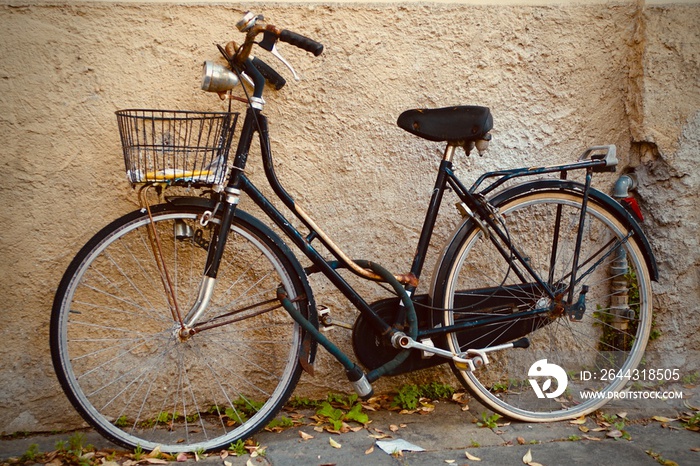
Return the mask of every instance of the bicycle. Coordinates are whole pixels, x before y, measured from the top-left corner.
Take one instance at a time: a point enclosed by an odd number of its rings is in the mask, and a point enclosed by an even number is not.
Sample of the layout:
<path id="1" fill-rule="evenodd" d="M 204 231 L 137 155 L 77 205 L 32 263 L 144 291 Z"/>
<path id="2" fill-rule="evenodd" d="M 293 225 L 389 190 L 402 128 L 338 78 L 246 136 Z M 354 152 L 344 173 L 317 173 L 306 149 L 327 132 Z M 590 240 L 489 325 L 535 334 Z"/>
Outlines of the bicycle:
<path id="1" fill-rule="evenodd" d="M 193 112 L 126 110 L 117 112 L 129 181 L 142 187 L 142 208 L 113 221 L 96 234 L 76 255 L 61 280 L 52 309 L 50 337 L 53 363 L 63 390 L 81 416 L 108 439 L 125 446 L 174 452 L 218 449 L 255 434 L 273 419 L 289 398 L 303 371 L 311 372 L 319 343 L 341 363 L 356 393 L 364 399 L 373 395 L 371 383 L 382 377 L 449 363 L 457 379 L 490 409 L 516 420 L 539 422 L 574 418 L 592 412 L 608 401 L 606 395 L 621 389 L 642 358 L 651 327 L 651 281 L 658 279 L 655 260 L 648 241 L 632 211 L 592 186 L 594 173 L 615 171 L 617 162 L 615 146 L 587 148 L 578 161 L 558 166 L 500 170 L 483 174 L 468 188 L 452 170 L 457 149 L 485 151 L 493 121 L 489 108 L 473 106 L 410 110 L 400 115 L 397 125 L 416 136 L 446 144 L 410 271 L 396 276 L 374 262 L 350 259 L 282 187 L 275 174 L 263 97 L 266 82 L 281 89 L 285 79 L 250 52 L 255 44 L 279 57 L 276 44 L 286 42 L 318 56 L 324 47 L 309 38 L 265 22 L 262 17 L 247 13 L 236 27 L 246 35 L 243 43 L 218 47 L 228 66 L 205 62 L 202 88 L 228 98 L 229 112 Z M 360 311 L 351 335 L 356 357 L 364 369 L 319 330 L 334 323 L 326 308 L 318 310 L 307 276 L 321 272 Z M 416 293 L 438 213 L 447 190 L 456 196 L 461 220 L 439 257 L 428 293 Z M 252 141 L 257 133 L 266 177 L 275 195 L 309 232 L 301 233 L 246 176 L 245 169 Z M 285 241 L 268 226 L 237 206 L 245 193 L 312 264 L 304 269 Z M 389 289 L 393 297 L 367 303 L 340 272 L 344 270 Z M 201 188 L 201 195 L 174 195 L 153 206 L 147 201 L 147 191 L 172 186 Z M 229 108 L 234 99 L 245 101 L 246 109 L 233 162 L 228 166 L 228 154 L 239 115 Z M 246 98 L 231 94 L 239 84 Z M 571 173 L 582 175 L 583 181 L 568 179 Z M 585 397 L 596 391 L 604 396 Z"/>

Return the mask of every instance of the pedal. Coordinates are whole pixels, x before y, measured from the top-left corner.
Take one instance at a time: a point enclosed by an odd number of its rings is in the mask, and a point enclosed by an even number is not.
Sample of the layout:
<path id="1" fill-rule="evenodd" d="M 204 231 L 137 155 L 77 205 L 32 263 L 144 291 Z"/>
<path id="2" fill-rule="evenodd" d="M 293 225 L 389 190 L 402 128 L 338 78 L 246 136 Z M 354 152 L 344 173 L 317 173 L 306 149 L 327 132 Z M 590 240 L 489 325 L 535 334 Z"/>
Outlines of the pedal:
<path id="1" fill-rule="evenodd" d="M 322 305 L 318 305 L 317 310 L 319 318 L 319 321 L 323 327 L 321 330 L 329 330 L 335 327 L 339 327 L 348 329 L 352 329 L 354 327 L 352 325 L 344 322 L 335 321 L 332 317 L 330 308 L 326 306 Z"/>
<path id="2" fill-rule="evenodd" d="M 428 359 L 434 356 L 435 356 L 435 352 L 423 350 L 421 355 L 422 359 Z M 430 347 L 433 348 L 435 347 L 434 343 L 431 338 L 426 338 L 421 340 L 422 344 Z"/>

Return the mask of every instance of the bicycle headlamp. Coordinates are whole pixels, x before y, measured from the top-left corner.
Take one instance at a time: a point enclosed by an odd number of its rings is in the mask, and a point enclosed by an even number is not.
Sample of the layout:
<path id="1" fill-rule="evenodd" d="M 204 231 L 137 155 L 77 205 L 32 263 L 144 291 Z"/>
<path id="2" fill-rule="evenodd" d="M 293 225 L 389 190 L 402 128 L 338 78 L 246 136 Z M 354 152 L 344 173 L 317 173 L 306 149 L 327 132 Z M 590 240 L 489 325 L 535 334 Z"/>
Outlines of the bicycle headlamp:
<path id="1" fill-rule="evenodd" d="M 224 93 L 234 88 L 239 84 L 239 80 L 235 73 L 231 71 L 224 66 L 206 60 L 203 65 L 203 72 L 201 89 L 205 91 L 219 93 L 219 94 Z"/>

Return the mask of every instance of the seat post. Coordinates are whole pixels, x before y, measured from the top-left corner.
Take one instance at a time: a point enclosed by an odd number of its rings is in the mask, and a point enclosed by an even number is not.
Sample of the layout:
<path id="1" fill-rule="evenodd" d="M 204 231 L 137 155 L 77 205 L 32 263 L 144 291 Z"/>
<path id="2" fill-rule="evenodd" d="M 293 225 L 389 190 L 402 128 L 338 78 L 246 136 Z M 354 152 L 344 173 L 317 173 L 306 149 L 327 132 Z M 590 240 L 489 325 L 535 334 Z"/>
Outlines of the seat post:
<path id="1" fill-rule="evenodd" d="M 461 146 L 457 143 L 453 142 L 448 142 L 444 152 L 443 160 L 447 162 L 452 162 L 453 159 L 457 148 L 457 147 Z"/>

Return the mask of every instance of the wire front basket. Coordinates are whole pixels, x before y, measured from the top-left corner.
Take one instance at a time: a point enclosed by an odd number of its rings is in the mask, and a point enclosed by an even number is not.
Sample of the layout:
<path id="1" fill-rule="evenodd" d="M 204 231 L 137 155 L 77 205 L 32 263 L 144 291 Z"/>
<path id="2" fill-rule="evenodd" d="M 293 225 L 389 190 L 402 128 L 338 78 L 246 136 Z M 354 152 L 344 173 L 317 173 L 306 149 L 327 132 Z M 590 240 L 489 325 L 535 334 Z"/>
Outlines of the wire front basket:
<path id="1" fill-rule="evenodd" d="M 174 185 L 193 186 L 222 184 L 226 176 L 228 155 L 238 116 L 236 112 L 206 112 L 136 109 L 128 109 L 116 111 L 121 139 L 127 176 L 131 183 L 164 183 Z"/>

